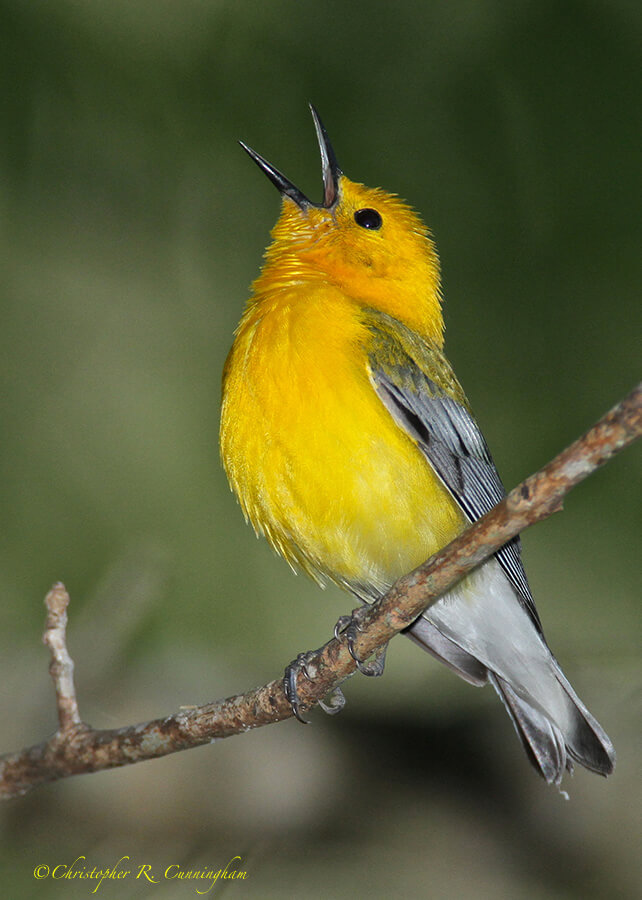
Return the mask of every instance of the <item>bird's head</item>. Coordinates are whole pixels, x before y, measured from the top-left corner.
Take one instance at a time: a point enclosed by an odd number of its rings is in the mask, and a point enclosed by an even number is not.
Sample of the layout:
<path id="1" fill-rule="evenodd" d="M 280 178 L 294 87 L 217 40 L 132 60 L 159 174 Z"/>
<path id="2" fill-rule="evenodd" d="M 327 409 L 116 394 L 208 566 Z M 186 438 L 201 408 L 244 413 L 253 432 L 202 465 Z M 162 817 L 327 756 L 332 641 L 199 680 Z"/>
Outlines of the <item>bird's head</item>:
<path id="1" fill-rule="evenodd" d="M 323 202 L 315 203 L 264 158 L 241 141 L 243 148 L 279 190 L 283 199 L 281 214 L 272 232 L 273 241 L 266 251 L 266 265 L 261 279 L 275 279 L 287 287 L 287 280 L 320 279 L 335 285 L 358 304 L 373 306 L 398 318 L 440 343 L 443 326 L 440 307 L 440 279 L 437 253 L 426 227 L 416 212 L 394 194 L 351 181 L 340 169 L 326 131 L 315 109 L 311 108 L 321 154 L 323 181 Z"/>

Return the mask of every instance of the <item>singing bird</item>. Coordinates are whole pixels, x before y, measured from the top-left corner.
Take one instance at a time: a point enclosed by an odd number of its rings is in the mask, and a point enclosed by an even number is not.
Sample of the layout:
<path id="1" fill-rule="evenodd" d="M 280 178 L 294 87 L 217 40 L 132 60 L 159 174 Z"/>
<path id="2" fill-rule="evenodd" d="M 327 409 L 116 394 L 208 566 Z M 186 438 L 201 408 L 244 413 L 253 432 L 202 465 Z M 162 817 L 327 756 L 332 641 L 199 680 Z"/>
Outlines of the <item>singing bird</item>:
<path id="1" fill-rule="evenodd" d="M 264 158 L 241 142 L 246 151 L 282 194 L 282 209 L 224 368 L 220 448 L 226 475 L 247 519 L 296 570 L 303 570 L 322 584 L 330 579 L 367 604 L 382 596 L 397 578 L 414 569 L 502 499 L 505 491 L 484 438 L 444 351 L 439 262 L 431 236 L 418 215 L 395 195 L 351 181 L 342 173 L 319 115 L 311 107 L 322 159 L 324 202 L 316 204 Z M 529 758 L 547 782 L 558 784 L 574 762 L 605 776 L 613 771 L 615 756 L 611 741 L 577 696 L 546 643 L 523 566 L 519 540 L 514 539 L 427 610 L 407 632 L 414 641 L 473 685 L 491 683 L 501 697 Z"/>

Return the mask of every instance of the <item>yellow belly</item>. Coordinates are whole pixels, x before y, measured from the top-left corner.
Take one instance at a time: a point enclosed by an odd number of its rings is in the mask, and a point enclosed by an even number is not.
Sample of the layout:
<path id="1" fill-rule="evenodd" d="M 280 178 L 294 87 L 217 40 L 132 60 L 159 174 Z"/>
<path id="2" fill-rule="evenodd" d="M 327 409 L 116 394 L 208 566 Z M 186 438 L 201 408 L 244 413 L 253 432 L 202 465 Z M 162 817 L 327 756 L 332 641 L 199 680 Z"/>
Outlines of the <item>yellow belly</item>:
<path id="1" fill-rule="evenodd" d="M 379 399 L 367 376 L 367 349 L 369 333 L 346 299 L 325 289 L 306 298 L 305 305 L 287 302 L 287 295 L 263 303 L 243 319 L 226 368 L 221 426 L 221 453 L 228 477 L 245 513 L 257 531 L 265 534 L 275 548 L 292 564 L 322 580 L 324 576 L 363 593 L 378 594 L 450 540 L 464 525 L 463 515 L 413 442 L 396 424 Z"/>

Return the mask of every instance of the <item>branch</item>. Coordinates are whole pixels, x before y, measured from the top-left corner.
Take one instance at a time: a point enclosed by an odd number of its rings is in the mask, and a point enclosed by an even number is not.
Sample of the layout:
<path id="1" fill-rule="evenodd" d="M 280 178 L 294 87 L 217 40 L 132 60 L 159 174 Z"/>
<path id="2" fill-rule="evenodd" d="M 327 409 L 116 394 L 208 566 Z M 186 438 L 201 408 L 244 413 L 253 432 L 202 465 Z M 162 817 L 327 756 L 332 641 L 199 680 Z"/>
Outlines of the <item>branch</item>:
<path id="1" fill-rule="evenodd" d="M 73 663 L 66 649 L 66 612 L 69 599 L 63 585 L 57 584 L 46 597 L 48 613 L 44 639 L 52 655 L 50 669 L 56 692 L 59 721 L 58 731 L 46 742 L 0 757 L 0 798 L 22 795 L 37 785 L 73 775 L 113 768 L 173 753 L 289 718 L 293 714 L 280 678 L 247 693 L 197 707 L 183 709 L 162 719 L 113 730 L 95 730 L 80 720 L 73 681 Z M 516 487 L 502 502 L 416 570 L 397 581 L 381 601 L 355 611 L 360 628 L 353 647 L 363 660 L 409 625 L 455 583 L 522 530 L 561 509 L 563 498 L 571 489 L 642 434 L 642 382 L 631 393 L 553 461 Z M 306 672 L 299 675 L 297 686 L 303 709 L 314 706 L 356 670 L 344 637 L 340 634 L 306 659 Z"/>
<path id="2" fill-rule="evenodd" d="M 45 599 L 45 605 L 48 611 L 43 639 L 43 643 L 48 646 L 51 654 L 50 673 L 54 682 L 60 727 L 60 731 L 64 733 L 71 732 L 77 726 L 82 725 L 77 703 L 73 678 L 74 664 L 68 652 L 66 644 L 67 609 L 69 602 L 69 596 L 63 584 L 58 582 L 47 595 Z"/>

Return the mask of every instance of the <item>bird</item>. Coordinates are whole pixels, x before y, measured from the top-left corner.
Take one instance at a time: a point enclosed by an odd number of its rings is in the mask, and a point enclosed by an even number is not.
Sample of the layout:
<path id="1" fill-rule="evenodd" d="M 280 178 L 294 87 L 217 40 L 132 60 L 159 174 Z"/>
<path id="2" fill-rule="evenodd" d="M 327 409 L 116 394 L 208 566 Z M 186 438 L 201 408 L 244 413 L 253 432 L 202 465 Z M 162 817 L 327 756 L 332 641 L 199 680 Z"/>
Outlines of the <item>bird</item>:
<path id="1" fill-rule="evenodd" d="M 439 259 L 432 236 L 418 214 L 395 194 L 350 180 L 342 171 L 318 112 L 310 105 L 322 162 L 323 200 L 316 204 L 262 156 L 242 141 L 241 146 L 281 193 L 281 208 L 259 276 L 254 281 L 223 370 L 219 451 L 228 480 L 247 520 L 295 570 L 305 572 L 322 585 L 333 582 L 366 604 L 378 600 L 399 577 L 415 568 L 496 505 L 506 493 L 485 440 L 445 353 Z M 559 785 L 575 763 L 606 777 L 614 770 L 615 752 L 609 737 L 580 700 L 548 647 L 522 562 L 519 538 L 513 539 L 426 610 L 406 632 L 413 641 L 473 686 L 491 684 L 501 698 L 529 759 L 546 783 Z"/>

